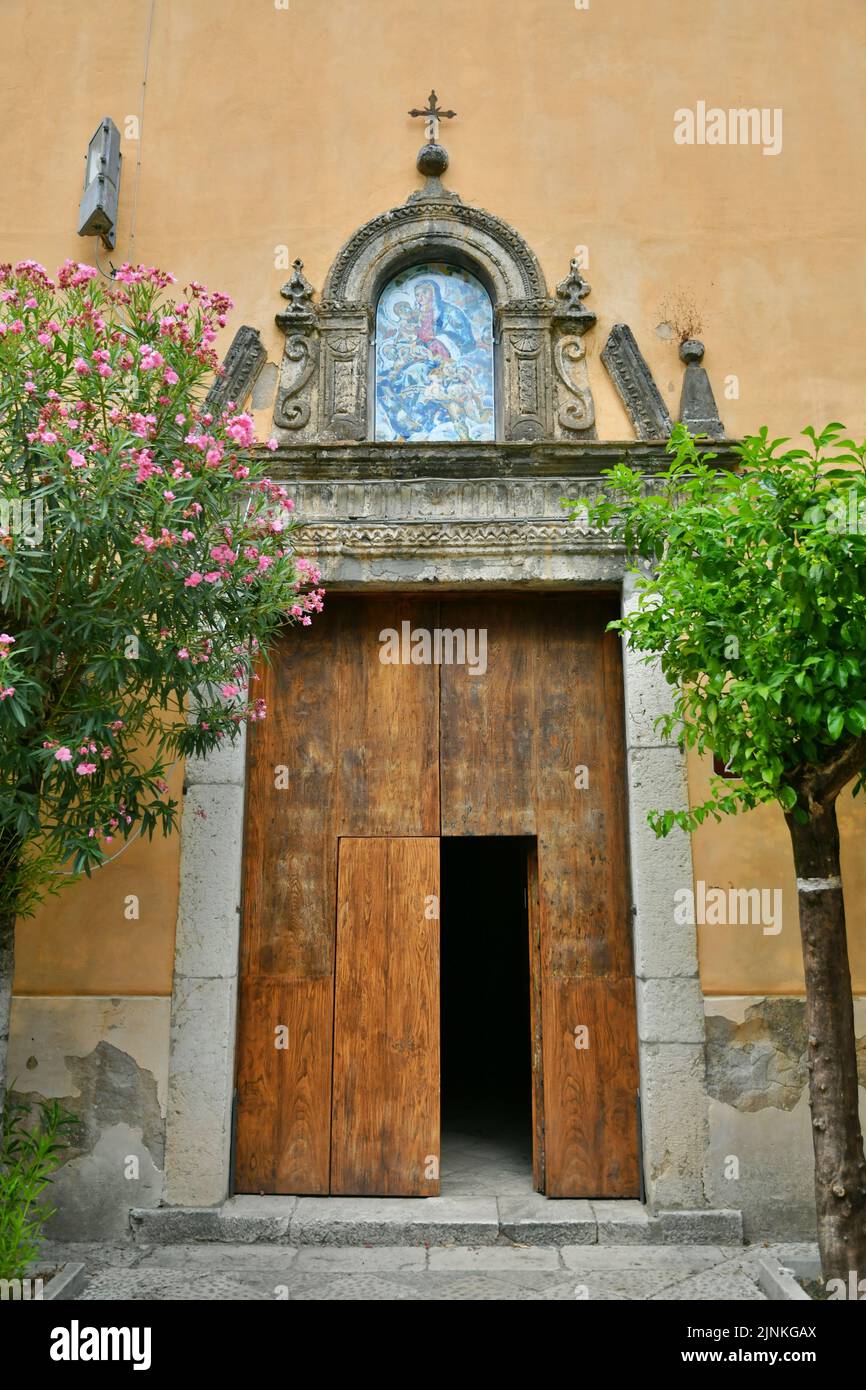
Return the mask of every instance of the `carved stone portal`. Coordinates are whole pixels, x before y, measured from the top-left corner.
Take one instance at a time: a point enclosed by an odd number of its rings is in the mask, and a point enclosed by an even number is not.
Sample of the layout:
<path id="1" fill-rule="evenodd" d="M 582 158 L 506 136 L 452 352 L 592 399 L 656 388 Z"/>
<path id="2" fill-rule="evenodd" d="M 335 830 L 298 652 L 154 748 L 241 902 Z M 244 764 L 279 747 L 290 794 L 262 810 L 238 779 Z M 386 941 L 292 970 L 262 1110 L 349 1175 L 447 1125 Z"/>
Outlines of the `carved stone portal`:
<path id="1" fill-rule="evenodd" d="M 458 195 L 444 188 L 438 174 L 448 163 L 424 157 L 420 165 L 428 181 L 401 206 L 373 219 L 355 232 L 338 254 L 316 305 L 299 260 L 282 293 L 288 304 L 276 317 L 286 337 L 274 418 L 276 433 L 285 442 L 371 441 L 374 437 L 374 341 L 376 305 L 383 289 L 400 270 L 438 261 L 460 266 L 478 277 L 490 295 L 494 311 L 497 439 L 520 441 L 595 438 L 595 416 L 582 339 L 596 319 L 582 302 L 590 290 L 574 262 L 554 298 L 550 298 L 538 260 L 520 235 L 495 215 L 463 203 Z"/>

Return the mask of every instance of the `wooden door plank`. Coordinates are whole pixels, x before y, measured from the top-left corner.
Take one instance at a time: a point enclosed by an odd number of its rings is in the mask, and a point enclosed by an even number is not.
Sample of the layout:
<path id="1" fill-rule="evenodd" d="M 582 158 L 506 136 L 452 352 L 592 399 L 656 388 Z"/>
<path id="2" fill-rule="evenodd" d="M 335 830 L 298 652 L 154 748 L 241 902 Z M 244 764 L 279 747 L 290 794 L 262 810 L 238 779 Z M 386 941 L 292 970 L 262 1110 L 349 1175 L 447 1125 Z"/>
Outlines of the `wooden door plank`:
<path id="1" fill-rule="evenodd" d="M 338 670 L 330 655 L 343 627 L 340 610 L 321 616 L 309 630 L 292 630 L 275 648 L 270 666 L 263 668 L 261 686 L 268 705 L 268 718 L 250 729 L 245 826 L 244 893 L 241 973 L 293 979 L 321 978 L 332 973 L 336 860 L 334 829 L 339 749 Z"/>
<path id="2" fill-rule="evenodd" d="M 536 653 L 537 803 L 541 920 L 545 1133 L 545 1190 L 550 1197 L 638 1197 L 636 1008 L 632 961 L 625 818 L 626 808 L 621 670 L 618 639 L 604 630 L 615 609 L 609 599 L 585 597 L 549 602 L 538 620 L 539 642 Z"/>
<path id="3" fill-rule="evenodd" d="M 544 1049 L 546 1193 L 549 1197 L 630 1198 L 639 1194 L 639 1166 L 637 1120 L 638 1071 L 634 1039 L 634 984 L 632 980 L 597 979 L 563 980 L 548 978 L 545 983 Z"/>
<path id="4" fill-rule="evenodd" d="M 440 671 L 442 818 L 442 835 L 534 835 L 533 756 L 532 608 L 504 597 L 486 599 L 442 601 L 439 620 L 444 629 L 486 631 L 486 671 L 475 675 L 467 665 L 442 665 Z"/>
<path id="5" fill-rule="evenodd" d="M 437 671 L 431 665 L 386 663 L 380 659 L 385 647 L 379 636 L 390 629 L 400 634 L 404 622 L 411 631 L 434 629 L 438 624 L 439 600 L 396 594 L 346 600 L 339 652 L 339 706 L 340 728 L 339 789 L 336 830 L 339 836 L 390 836 L 437 835 L 439 831 L 439 703 Z"/>
<path id="6" fill-rule="evenodd" d="M 627 853 L 622 678 L 619 639 L 604 629 L 618 608 L 612 595 L 547 594 L 541 597 L 501 595 L 442 604 L 443 624 L 488 628 L 488 672 L 476 679 L 444 666 L 441 674 L 442 822 L 444 834 L 535 834 L 538 848 L 538 919 L 543 1047 L 543 1132 L 538 1127 L 539 1092 L 535 1094 L 534 1178 L 550 1195 L 586 1197 L 621 1188 L 619 1195 L 637 1196 L 636 1031 Z M 622 1057 L 606 1044 L 576 1058 L 573 1028 L 587 1021 L 608 1038 L 608 1007 L 615 1012 Z"/>
<path id="7" fill-rule="evenodd" d="M 439 891 L 439 841 L 431 838 L 374 838 L 341 838 L 339 864 L 331 1176 L 331 1193 L 344 1195 L 425 1196 L 439 1193 L 439 934 L 438 909 Z"/>
<path id="8" fill-rule="evenodd" d="M 259 691 L 267 700 L 268 718 L 249 730 L 238 1030 L 238 1095 L 235 1180 L 236 1191 L 323 1194 L 328 1192 L 333 986 L 333 946 L 336 881 L 337 710 L 338 670 L 329 656 L 343 623 L 339 608 L 318 619 L 310 629 L 289 631 L 274 649 L 271 664 L 262 668 Z M 275 1048 L 276 1027 L 287 1028 L 285 1048 Z"/>
<path id="9" fill-rule="evenodd" d="M 527 853 L 527 900 L 530 1000 L 530 1037 L 531 1059 L 533 1185 L 536 1191 L 545 1192 L 545 1142 L 542 990 L 543 986 L 538 858 L 537 847 L 534 843 Z"/>
<path id="10" fill-rule="evenodd" d="M 275 1118 L 279 1102 L 279 1073 L 280 1058 L 272 1044 L 271 1022 L 282 1012 L 277 999 L 280 984 L 267 977 L 247 977 L 240 992 L 239 1005 L 235 1170 L 236 1190 L 246 1193 L 272 1193 L 275 1189 Z"/>
<path id="11" fill-rule="evenodd" d="M 246 978 L 241 1004 L 243 1015 L 240 1032 L 245 1044 L 239 1059 L 236 1169 L 247 1192 L 283 1192 L 312 1195 L 328 1193 L 330 1142 L 330 1083 L 333 991 L 331 979 L 288 981 L 261 976 Z"/>
<path id="12" fill-rule="evenodd" d="M 438 684 L 434 668 L 414 665 L 384 666 L 379 660 L 379 631 L 409 618 L 413 626 L 436 626 L 438 600 L 377 596 L 330 596 L 325 611 L 309 629 L 290 629 L 262 673 L 257 691 L 267 699 L 268 718 L 249 732 L 239 1023 L 236 1190 L 325 1195 L 329 1186 L 337 849 L 339 833 L 439 833 Z M 289 1027 L 287 1048 L 274 1052 L 274 1027 Z"/>

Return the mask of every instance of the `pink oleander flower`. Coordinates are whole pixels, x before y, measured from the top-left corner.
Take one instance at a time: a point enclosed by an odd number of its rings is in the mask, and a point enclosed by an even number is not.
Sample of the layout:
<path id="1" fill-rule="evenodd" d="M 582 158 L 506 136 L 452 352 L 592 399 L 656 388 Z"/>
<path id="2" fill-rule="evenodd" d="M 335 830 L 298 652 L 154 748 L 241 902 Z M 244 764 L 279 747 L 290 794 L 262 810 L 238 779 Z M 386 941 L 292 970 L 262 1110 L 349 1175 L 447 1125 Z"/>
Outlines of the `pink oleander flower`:
<path id="1" fill-rule="evenodd" d="M 81 761 L 76 768 L 76 772 L 78 775 L 87 776 L 91 775 L 97 771 L 97 764 L 90 762 L 85 762 Z"/>
<path id="2" fill-rule="evenodd" d="M 60 746 L 54 754 L 55 760 L 64 763 L 71 761 L 72 756 L 71 750 L 65 746 Z"/>
<path id="3" fill-rule="evenodd" d="M 184 582 L 185 587 L 196 587 L 204 581 L 201 573 L 196 570 L 189 575 Z"/>

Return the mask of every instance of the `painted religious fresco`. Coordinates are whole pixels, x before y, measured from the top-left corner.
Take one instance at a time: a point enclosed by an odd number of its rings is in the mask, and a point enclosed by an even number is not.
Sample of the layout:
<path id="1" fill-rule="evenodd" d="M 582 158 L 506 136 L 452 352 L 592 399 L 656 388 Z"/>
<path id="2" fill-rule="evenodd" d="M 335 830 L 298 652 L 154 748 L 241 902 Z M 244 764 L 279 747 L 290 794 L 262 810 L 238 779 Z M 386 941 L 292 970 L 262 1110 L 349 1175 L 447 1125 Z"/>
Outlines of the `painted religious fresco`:
<path id="1" fill-rule="evenodd" d="M 381 440 L 420 441 L 478 441 L 495 439 L 493 328 L 491 300 L 480 282 L 468 273 L 454 266 L 438 264 L 411 268 L 395 277 L 383 291 L 377 310 L 376 349 L 376 438 Z"/>

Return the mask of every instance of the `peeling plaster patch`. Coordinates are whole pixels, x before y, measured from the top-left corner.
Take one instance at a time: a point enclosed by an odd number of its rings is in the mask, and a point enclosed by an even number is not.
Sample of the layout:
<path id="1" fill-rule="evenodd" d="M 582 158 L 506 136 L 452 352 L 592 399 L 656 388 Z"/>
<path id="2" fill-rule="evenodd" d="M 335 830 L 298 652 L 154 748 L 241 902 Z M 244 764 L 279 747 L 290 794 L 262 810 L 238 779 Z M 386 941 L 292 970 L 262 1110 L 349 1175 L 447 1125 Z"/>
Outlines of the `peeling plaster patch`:
<path id="1" fill-rule="evenodd" d="M 49 1200 L 58 1210 L 49 1227 L 50 1238 L 67 1241 L 94 1240 L 129 1241 L 129 1208 L 158 1204 L 164 1195 L 164 1115 L 167 1080 L 170 999 L 160 996 L 16 996 L 13 1001 L 9 1073 L 14 1089 L 28 1102 L 54 1098 L 79 1121 L 70 1134 L 72 1143 L 52 1181 Z"/>
<path id="2" fill-rule="evenodd" d="M 110 1043 L 104 1041 L 99 1043 L 92 1053 L 85 1057 L 67 1056 L 65 1060 L 80 1094 L 78 1105 L 87 1114 L 89 1133 L 96 1134 L 116 1124 L 126 1124 L 141 1129 L 142 1141 L 152 1156 L 156 1167 L 162 1168 L 164 1161 L 164 1122 L 159 1103 L 156 1079 L 151 1073 L 138 1066 L 133 1058 Z"/>
<path id="3" fill-rule="evenodd" d="M 744 1112 L 754 1112 L 771 1106 L 788 1112 L 796 1106 L 808 1082 L 805 1007 L 804 1000 L 795 998 L 762 998 L 746 1008 L 744 1021 L 739 1024 L 719 1014 L 711 1014 L 706 1019 L 707 1053 L 707 1089 L 712 1097 Z"/>
<path id="4" fill-rule="evenodd" d="M 68 1057 L 87 1057 L 103 1039 L 110 1042 L 120 1051 L 129 1055 L 139 1067 L 156 1078 L 161 1107 L 166 1108 L 170 998 L 158 996 L 135 996 L 117 999 L 103 996 L 17 996 L 13 999 L 9 1062 L 9 1073 L 12 1083 L 50 1098 L 74 1096 L 75 1078 Z"/>
<path id="5" fill-rule="evenodd" d="M 75 1116 L 78 1122 L 69 1132 L 70 1143 L 52 1183 L 50 1196 L 58 1212 L 49 1225 L 50 1236 L 58 1241 L 88 1238 L 129 1239 L 128 1214 L 131 1207 L 159 1203 L 163 1190 L 164 1148 L 164 1120 L 160 1107 L 155 1076 L 137 1065 L 131 1056 L 103 1040 L 87 1056 L 65 1056 L 64 1060 L 76 1087 L 74 1094 L 57 1098 L 64 1109 Z M 38 1091 L 15 1093 L 31 1106 L 44 1099 Z"/>
<path id="6" fill-rule="evenodd" d="M 77 1117 L 78 1123 L 72 1132 L 73 1142 L 66 1161 L 94 1151 L 104 1131 L 116 1125 L 124 1125 L 140 1131 L 141 1141 L 151 1157 L 156 1168 L 162 1168 L 164 1161 L 164 1120 L 160 1110 L 155 1077 L 137 1065 L 134 1059 L 104 1040 L 86 1057 L 66 1056 L 64 1060 L 75 1083 L 75 1094 L 59 1098 L 64 1109 Z M 17 1091 L 17 1095 L 31 1105 L 43 1099 L 39 1093 Z"/>
<path id="7" fill-rule="evenodd" d="M 100 1133 L 92 1150 L 67 1161 L 57 1173 L 50 1189 L 50 1199 L 57 1210 L 48 1227 L 49 1238 L 56 1241 L 107 1240 L 120 1243 L 130 1241 L 129 1211 L 133 1207 L 159 1205 L 164 1189 L 164 1174 L 154 1163 L 150 1153 L 142 1144 L 140 1128 L 136 1125 L 115 1124 Z M 135 1157 L 137 1172 L 131 1173 L 130 1157 Z"/>

